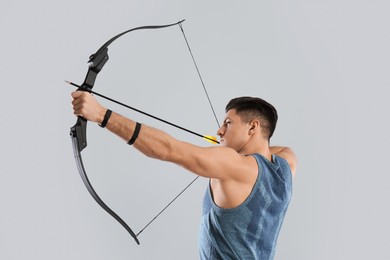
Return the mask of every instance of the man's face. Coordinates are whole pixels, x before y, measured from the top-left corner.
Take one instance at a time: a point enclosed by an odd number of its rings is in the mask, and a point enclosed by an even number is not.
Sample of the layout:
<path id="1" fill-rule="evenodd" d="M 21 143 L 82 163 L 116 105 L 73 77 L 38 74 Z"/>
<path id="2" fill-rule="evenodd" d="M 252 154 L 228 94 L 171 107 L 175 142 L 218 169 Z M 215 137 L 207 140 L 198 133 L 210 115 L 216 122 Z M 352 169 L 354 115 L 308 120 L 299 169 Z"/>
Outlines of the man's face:
<path id="1" fill-rule="evenodd" d="M 220 145 L 232 148 L 238 152 L 240 152 L 241 149 L 245 144 L 249 137 L 248 131 L 251 125 L 242 121 L 240 116 L 237 114 L 235 109 L 230 109 L 226 114 L 223 124 L 220 128 L 217 133 L 220 137 Z"/>

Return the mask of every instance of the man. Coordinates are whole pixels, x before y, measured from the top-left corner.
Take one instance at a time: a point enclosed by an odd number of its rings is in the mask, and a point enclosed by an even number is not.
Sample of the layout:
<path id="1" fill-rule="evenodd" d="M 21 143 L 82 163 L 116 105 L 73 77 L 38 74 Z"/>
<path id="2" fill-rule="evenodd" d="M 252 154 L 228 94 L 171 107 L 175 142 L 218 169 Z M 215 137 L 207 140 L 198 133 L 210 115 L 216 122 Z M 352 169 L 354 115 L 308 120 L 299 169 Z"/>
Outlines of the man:
<path id="1" fill-rule="evenodd" d="M 292 177 L 295 173 L 297 162 L 296 158 L 292 150 L 286 147 L 269 147 L 269 141 L 274 131 L 278 117 L 275 108 L 267 102 L 259 98 L 243 97 L 232 99 L 226 107 L 226 114 L 223 124 L 217 132 L 220 138 L 221 146 L 211 147 L 201 147 L 180 141 L 159 130 L 133 121 L 109 110 L 100 105 L 90 93 L 80 91 L 72 92 L 74 114 L 85 118 L 90 121 L 98 123 L 123 139 L 148 157 L 171 162 L 181 166 L 198 175 L 209 178 L 210 182 L 203 201 L 203 212 L 199 234 L 199 249 L 201 259 L 257 259 L 264 260 L 273 259 L 278 235 L 291 197 L 292 183 Z"/>

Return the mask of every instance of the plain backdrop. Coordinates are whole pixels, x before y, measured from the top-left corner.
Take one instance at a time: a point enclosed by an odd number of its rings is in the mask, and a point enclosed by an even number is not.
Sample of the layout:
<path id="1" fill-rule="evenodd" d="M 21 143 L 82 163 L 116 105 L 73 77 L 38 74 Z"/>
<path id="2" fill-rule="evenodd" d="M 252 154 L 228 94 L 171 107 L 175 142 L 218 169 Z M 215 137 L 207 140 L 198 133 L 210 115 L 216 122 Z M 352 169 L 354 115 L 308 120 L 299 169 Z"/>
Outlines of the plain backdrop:
<path id="1" fill-rule="evenodd" d="M 197 234 L 201 211 L 201 202 L 208 181 L 200 178 L 179 199 L 139 236 L 142 245 L 137 246 L 128 233 L 93 201 L 82 183 L 74 161 L 69 130 L 76 120 L 72 113 L 70 92 L 75 89 L 63 81 L 68 80 L 81 84 L 85 77 L 88 57 L 110 38 L 118 33 L 137 26 L 167 24 L 186 19 L 183 25 L 220 122 L 224 115 L 224 106 L 232 97 L 248 95 L 262 97 L 276 106 L 280 117 L 272 144 L 293 147 L 299 159 L 299 168 L 294 183 L 294 195 L 279 238 L 276 260 L 390 259 L 388 247 L 390 182 L 389 160 L 390 2 L 385 0 L 277 1 L 183 1 L 175 0 L 87 1 L 83 0 L 51 1 L 0 1 L 0 120 L 1 124 L 0 177 L 0 259 L 181 259 L 198 259 Z M 179 27 L 175 26 L 160 30 L 133 32 L 117 40 L 109 48 L 110 59 L 98 77 L 94 90 L 203 134 L 215 135 L 217 127 Z M 146 158 L 107 131 L 93 124 L 88 125 L 88 146 L 82 153 L 87 172 L 98 194 L 115 211 L 137 232 L 193 178 L 192 174 L 174 165 Z M 178 138 L 203 146 L 211 145 L 203 140 L 102 100 L 104 105 L 129 117 L 161 129 Z"/>

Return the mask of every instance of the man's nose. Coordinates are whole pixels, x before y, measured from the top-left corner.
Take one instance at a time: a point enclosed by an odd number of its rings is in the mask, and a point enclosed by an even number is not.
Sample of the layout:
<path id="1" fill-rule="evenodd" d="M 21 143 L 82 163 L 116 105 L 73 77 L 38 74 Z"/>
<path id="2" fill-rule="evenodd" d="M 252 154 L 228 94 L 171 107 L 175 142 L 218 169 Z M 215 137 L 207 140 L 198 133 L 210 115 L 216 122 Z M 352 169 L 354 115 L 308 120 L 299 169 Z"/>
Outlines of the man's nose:
<path id="1" fill-rule="evenodd" d="M 222 137 L 224 133 L 223 126 L 218 129 L 217 134 L 218 136 Z"/>

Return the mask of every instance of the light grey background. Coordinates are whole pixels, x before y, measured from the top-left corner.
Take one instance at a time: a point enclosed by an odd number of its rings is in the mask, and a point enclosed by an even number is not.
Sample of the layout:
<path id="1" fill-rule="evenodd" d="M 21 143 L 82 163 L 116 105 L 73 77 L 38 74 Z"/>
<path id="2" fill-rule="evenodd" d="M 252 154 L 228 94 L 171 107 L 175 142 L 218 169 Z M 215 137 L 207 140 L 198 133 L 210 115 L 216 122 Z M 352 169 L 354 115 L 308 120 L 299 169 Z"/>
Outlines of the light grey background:
<path id="1" fill-rule="evenodd" d="M 1 1 L 0 5 L 1 140 L 0 187 L 0 259 L 197 259 L 196 243 L 201 201 L 207 181 L 199 180 L 140 236 L 141 246 L 137 246 L 127 232 L 97 205 L 87 192 L 77 172 L 69 136 L 69 128 L 75 121 L 70 104 L 72 88 L 65 84 L 64 79 L 82 83 L 86 72 L 88 56 L 113 35 L 130 28 L 143 25 L 172 23 L 185 18 L 184 27 L 220 121 L 224 116 L 223 108 L 230 98 L 243 95 L 262 96 L 278 108 L 280 119 L 272 144 L 292 146 L 295 150 L 300 162 L 294 185 L 294 196 L 280 236 L 276 260 L 349 259 L 390 259 L 388 247 L 390 181 L 388 165 L 390 139 L 389 134 L 390 2 L 385 0 L 357 1 L 348 0 L 316 1 L 97 1 Z M 204 134 L 214 134 L 217 128 L 179 29 L 174 27 L 164 30 L 135 32 L 119 39 L 109 48 L 110 60 L 98 78 L 95 90 Z M 87 171 L 98 193 L 136 232 L 193 178 L 191 174 L 173 165 L 146 158 L 106 131 L 91 123 L 88 129 L 89 145 L 83 154 Z M 201 145 L 210 145 L 202 140 L 108 103 L 102 102 L 115 110 L 142 122 L 158 127 L 179 138 Z"/>

